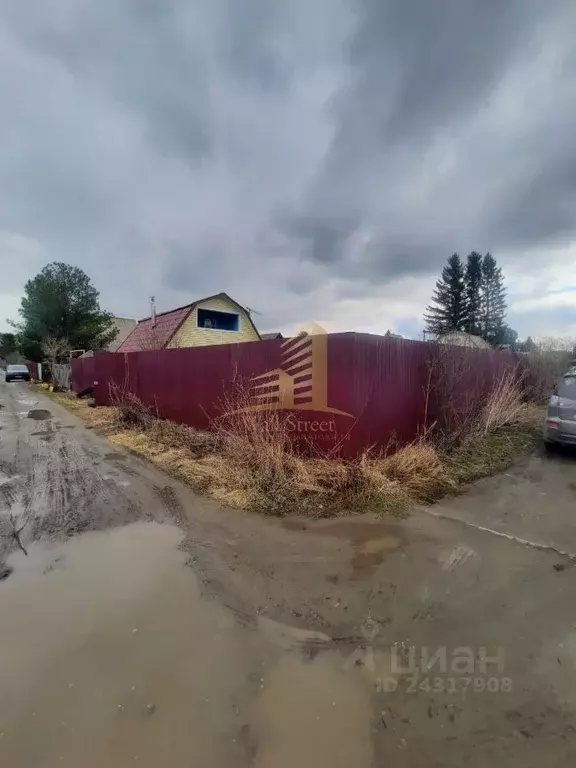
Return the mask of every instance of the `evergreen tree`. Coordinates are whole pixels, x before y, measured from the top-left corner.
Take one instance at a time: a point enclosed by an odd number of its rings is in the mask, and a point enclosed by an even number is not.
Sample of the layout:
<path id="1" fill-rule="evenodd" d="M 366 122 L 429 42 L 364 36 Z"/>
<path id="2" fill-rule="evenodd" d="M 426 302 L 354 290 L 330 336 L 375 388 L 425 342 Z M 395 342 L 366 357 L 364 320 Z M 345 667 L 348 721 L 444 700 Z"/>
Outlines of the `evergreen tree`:
<path id="1" fill-rule="evenodd" d="M 67 340 L 71 347 L 86 349 L 102 349 L 118 335 L 111 315 L 100 309 L 97 292 L 88 276 L 79 268 L 62 263 L 54 262 L 44 267 L 40 273 L 26 283 L 20 309 L 21 322 L 12 324 L 18 332 L 18 346 L 23 355 L 34 362 L 43 360 L 42 342 L 48 335 Z"/>
<path id="2" fill-rule="evenodd" d="M 506 315 L 506 293 L 503 283 L 503 275 L 494 258 L 490 253 L 486 253 L 482 261 L 482 289 L 481 312 L 481 336 L 492 345 L 496 345 L 501 342 L 504 332 L 504 319 Z"/>
<path id="3" fill-rule="evenodd" d="M 0 333 L 0 360 L 10 360 L 13 355 L 17 354 L 16 338 L 14 334 L 10 333 Z"/>
<path id="4" fill-rule="evenodd" d="M 466 318 L 466 309 L 464 271 L 464 267 L 458 254 L 453 254 L 448 260 L 446 265 L 443 269 L 441 277 L 436 284 L 431 303 L 427 308 L 424 316 L 427 332 L 439 335 L 454 330 L 463 330 Z"/>
<path id="5" fill-rule="evenodd" d="M 529 353 L 533 353 L 537 351 L 538 347 L 533 340 L 531 336 L 528 336 L 526 340 L 517 344 L 517 350 L 523 352 Z"/>
<path id="6" fill-rule="evenodd" d="M 518 333 L 513 329 L 507 325 L 503 324 L 500 335 L 496 342 L 497 346 L 505 347 L 513 351 L 517 351 L 519 346 L 518 343 Z"/>
<path id="7" fill-rule="evenodd" d="M 465 285 L 466 319 L 464 325 L 464 330 L 470 334 L 481 335 L 482 331 L 481 326 L 482 297 L 481 293 L 482 289 L 482 257 L 480 253 L 472 252 L 468 256 L 465 271 Z"/>

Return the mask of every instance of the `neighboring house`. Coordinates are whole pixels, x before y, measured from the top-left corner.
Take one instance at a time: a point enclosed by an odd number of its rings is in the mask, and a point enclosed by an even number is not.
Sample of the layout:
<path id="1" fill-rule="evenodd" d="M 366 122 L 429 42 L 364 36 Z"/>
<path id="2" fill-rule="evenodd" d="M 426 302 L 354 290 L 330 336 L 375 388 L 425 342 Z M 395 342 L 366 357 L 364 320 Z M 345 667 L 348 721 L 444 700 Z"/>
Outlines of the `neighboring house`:
<path id="1" fill-rule="evenodd" d="M 114 325 L 118 331 L 116 338 L 106 347 L 106 351 L 115 352 L 137 325 L 138 321 L 135 319 L 131 318 L 113 317 Z"/>
<path id="2" fill-rule="evenodd" d="M 219 293 L 167 312 L 157 313 L 140 321 L 116 351 L 121 353 L 156 349 L 190 347 L 251 341 L 256 341 L 261 339 L 248 311 L 225 293 Z"/>
<path id="3" fill-rule="evenodd" d="M 116 317 L 113 317 L 114 325 L 118 332 L 116 338 L 106 348 L 100 351 L 112 352 L 116 352 L 119 347 L 136 327 L 138 323 L 137 319 Z M 80 355 L 81 358 L 91 357 L 95 354 L 93 350 L 89 350 Z M 78 356 L 80 349 L 77 353 L 72 355 L 73 357 Z"/>
<path id="4" fill-rule="evenodd" d="M 461 331 L 451 331 L 440 336 L 436 341 L 441 344 L 465 347 L 480 349 L 491 349 L 490 344 L 480 337 L 478 336 Z"/>
<path id="5" fill-rule="evenodd" d="M 279 332 L 274 332 L 272 333 L 267 333 L 261 334 L 261 339 L 263 340 L 278 339 L 284 339 L 283 335 Z"/>

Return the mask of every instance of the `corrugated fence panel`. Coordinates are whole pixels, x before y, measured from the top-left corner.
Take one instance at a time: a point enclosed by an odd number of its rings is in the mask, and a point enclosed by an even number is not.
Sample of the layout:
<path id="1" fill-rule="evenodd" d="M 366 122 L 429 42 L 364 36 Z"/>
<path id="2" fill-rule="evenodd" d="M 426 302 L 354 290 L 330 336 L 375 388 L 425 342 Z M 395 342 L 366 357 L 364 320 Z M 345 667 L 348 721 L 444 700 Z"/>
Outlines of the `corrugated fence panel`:
<path id="1" fill-rule="evenodd" d="M 130 391 L 164 417 L 204 430 L 235 403 L 239 388 L 244 392 L 243 406 L 253 377 L 268 373 L 267 381 L 289 393 L 299 386 L 309 387 L 310 403 L 280 410 L 297 440 L 310 451 L 323 455 L 357 455 L 369 447 L 385 448 L 410 442 L 430 423 L 445 420 L 446 408 L 465 407 L 480 399 L 499 376 L 518 367 L 518 358 L 508 353 L 469 349 L 363 334 L 329 334 L 312 355 L 313 379 L 300 383 L 296 374 L 287 375 L 281 366 L 286 349 L 281 339 L 236 344 L 127 353 L 102 354 L 72 361 L 73 384 L 77 391 L 96 382 L 95 396 L 97 404 L 110 404 L 113 389 Z"/>

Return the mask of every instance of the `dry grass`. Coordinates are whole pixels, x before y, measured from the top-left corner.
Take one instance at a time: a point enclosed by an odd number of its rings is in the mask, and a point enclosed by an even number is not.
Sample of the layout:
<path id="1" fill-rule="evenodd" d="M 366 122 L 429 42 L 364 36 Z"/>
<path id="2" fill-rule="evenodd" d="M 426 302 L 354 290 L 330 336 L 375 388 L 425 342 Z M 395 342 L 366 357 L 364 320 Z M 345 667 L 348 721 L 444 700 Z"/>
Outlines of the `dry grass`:
<path id="1" fill-rule="evenodd" d="M 66 408 L 84 421 L 88 427 L 93 428 L 108 434 L 117 430 L 119 417 L 117 409 L 113 407 L 95 408 L 88 407 L 88 401 L 84 399 L 79 399 L 71 393 L 53 392 L 42 390 L 42 394 L 48 397 Z"/>
<path id="2" fill-rule="evenodd" d="M 471 431 L 485 436 L 494 432 L 502 427 L 510 425 L 530 425 L 534 418 L 534 405 L 526 401 L 524 392 L 522 388 L 522 381 L 518 379 L 517 371 L 509 371 L 497 380 L 492 391 L 488 397 L 480 415 L 478 422 Z"/>
<path id="3" fill-rule="evenodd" d="M 544 417 L 542 408 L 539 412 L 538 424 L 510 424 L 487 434 L 472 436 L 461 444 L 457 449 L 446 453 L 442 455 L 442 461 L 458 487 L 465 485 L 475 480 L 495 474 L 509 468 L 520 456 L 532 453 L 541 438 L 541 427 Z"/>
<path id="4" fill-rule="evenodd" d="M 147 433 L 151 439 L 170 447 L 178 449 L 184 448 L 196 459 L 219 450 L 219 438 L 212 433 L 199 430 L 167 420 L 156 419 L 148 428 Z"/>
<path id="5" fill-rule="evenodd" d="M 249 392 L 240 383 L 221 405 L 222 416 L 213 423 L 212 427 L 218 439 L 218 453 L 201 462 L 210 493 L 220 498 L 227 498 L 231 488 L 241 500 L 244 507 L 268 514 L 283 515 L 297 510 L 315 516 L 326 516 L 348 511 L 360 512 L 374 509 L 399 514 L 404 513 L 413 502 L 435 499 L 449 487 L 450 483 L 434 447 L 421 442 L 403 448 L 393 456 L 385 458 L 366 453 L 354 460 L 336 460 L 324 457 L 302 458 L 302 443 L 296 444 L 282 411 L 274 410 L 273 406 L 256 411 L 249 407 L 253 401 Z"/>
<path id="6" fill-rule="evenodd" d="M 447 450 L 441 451 L 441 461 L 457 486 L 464 485 L 478 479 L 495 474 L 509 467 L 522 455 L 532 452 L 541 438 L 542 425 L 545 417 L 545 408 L 530 402 L 525 379 L 518 370 L 512 370 L 503 374 L 494 384 L 493 388 L 476 416 L 470 419 L 465 430 L 459 435 L 459 439 Z"/>
<path id="7" fill-rule="evenodd" d="M 399 450 L 381 462 L 388 478 L 397 481 L 408 493 L 411 498 L 421 502 L 432 502 L 454 489 L 455 484 L 440 456 L 438 450 L 431 444 L 424 441 L 418 441 Z"/>
<path id="8" fill-rule="evenodd" d="M 51 397 L 74 412 L 91 426 L 105 433 L 111 441 L 145 458 L 160 469 L 192 486 L 195 490 L 236 508 L 280 516 L 295 512 L 315 517 L 374 510 L 390 514 L 405 514 L 414 503 L 430 503 L 447 494 L 457 492 L 461 485 L 508 467 L 519 454 L 533 449 L 542 419 L 542 410 L 524 402 L 516 377 L 504 376 L 498 383 L 466 431 L 448 451 L 435 446 L 428 435 L 388 456 L 366 453 L 354 460 L 337 460 L 326 458 L 302 458 L 280 410 L 266 409 L 259 411 L 249 410 L 250 394 L 240 386 L 221 405 L 222 416 L 213 422 L 211 432 L 205 432 L 157 418 L 155 411 L 142 403 L 131 393 L 115 392 L 115 407 L 91 408 L 83 401 L 67 395 L 52 393 Z"/>
<path id="9" fill-rule="evenodd" d="M 110 399 L 113 405 L 117 410 L 119 422 L 126 427 L 133 428 L 149 429 L 158 417 L 157 409 L 152 408 L 144 403 L 133 393 L 128 389 L 127 385 L 121 387 L 111 383 L 110 388 Z"/>

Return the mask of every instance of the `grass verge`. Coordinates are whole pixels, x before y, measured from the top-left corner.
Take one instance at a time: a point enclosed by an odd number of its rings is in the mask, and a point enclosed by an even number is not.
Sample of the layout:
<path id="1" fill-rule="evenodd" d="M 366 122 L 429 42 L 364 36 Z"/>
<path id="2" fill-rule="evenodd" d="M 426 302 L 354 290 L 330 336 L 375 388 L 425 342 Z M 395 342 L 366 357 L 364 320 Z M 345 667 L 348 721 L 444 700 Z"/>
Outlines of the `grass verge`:
<path id="1" fill-rule="evenodd" d="M 528 425 L 510 424 L 498 428 L 494 432 L 469 438 L 463 441 L 457 448 L 442 453 L 442 461 L 447 470 L 453 478 L 458 487 L 465 485 L 474 481 L 503 471 L 511 466 L 522 456 L 532 453 L 541 440 L 542 431 L 541 426 L 543 416 L 539 424 Z"/>
<path id="2" fill-rule="evenodd" d="M 215 424 L 215 431 L 209 433 L 157 418 L 134 399 L 114 407 L 90 408 L 85 401 L 64 393 L 45 393 L 49 397 L 64 406 L 112 442 L 144 458 L 163 471 L 179 479 L 198 491 L 236 508 L 281 516 L 292 512 L 320 517 L 369 511 L 404 515 L 414 503 L 431 503 L 448 494 L 456 494 L 468 483 L 506 469 L 523 454 L 530 453 L 539 442 L 543 411 L 528 405 L 516 408 L 512 419 L 510 401 L 497 394 L 487 405 L 481 418 L 457 445 L 442 449 L 425 440 L 418 441 L 384 457 L 365 454 L 354 460 L 303 459 L 294 452 L 284 432 L 270 429 L 242 415 L 242 424 Z"/>

